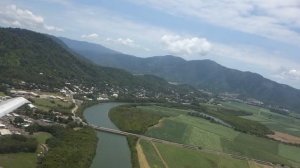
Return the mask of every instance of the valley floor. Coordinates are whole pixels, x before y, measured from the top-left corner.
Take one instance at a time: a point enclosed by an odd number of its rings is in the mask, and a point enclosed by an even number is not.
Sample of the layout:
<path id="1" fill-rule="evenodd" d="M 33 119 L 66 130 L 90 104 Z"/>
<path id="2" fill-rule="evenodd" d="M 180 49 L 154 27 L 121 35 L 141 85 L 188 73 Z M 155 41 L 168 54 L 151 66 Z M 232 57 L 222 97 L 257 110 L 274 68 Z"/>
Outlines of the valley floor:
<path id="1" fill-rule="evenodd" d="M 300 148 L 275 141 L 266 138 L 239 132 L 231 128 L 197 117 L 187 115 L 190 110 L 163 107 L 150 105 L 151 106 L 141 106 L 127 107 L 127 114 L 122 116 L 124 124 L 128 124 L 125 131 L 130 131 L 138 126 L 140 122 L 138 118 L 131 120 L 128 115 L 135 115 L 135 112 L 140 114 L 157 116 L 161 116 L 156 119 L 156 124 L 149 127 L 145 130 L 144 134 L 148 136 L 169 141 L 183 144 L 199 146 L 203 150 L 196 150 L 165 144 L 142 140 L 137 141 L 137 151 L 141 167 L 160 167 L 164 168 L 168 167 L 177 168 L 187 167 L 196 168 L 214 168 L 218 167 L 227 168 L 267 168 L 271 165 L 276 166 L 281 165 L 287 165 L 290 167 L 300 167 L 300 157 L 299 159 Z M 234 154 L 233 156 L 243 156 L 235 158 L 221 153 Z M 264 161 L 264 164 L 255 161 L 255 159 Z M 205 152 L 205 149 L 214 151 L 216 152 Z M 118 115 L 116 111 L 115 109 L 115 115 Z M 121 111 L 125 112 L 126 108 Z"/>

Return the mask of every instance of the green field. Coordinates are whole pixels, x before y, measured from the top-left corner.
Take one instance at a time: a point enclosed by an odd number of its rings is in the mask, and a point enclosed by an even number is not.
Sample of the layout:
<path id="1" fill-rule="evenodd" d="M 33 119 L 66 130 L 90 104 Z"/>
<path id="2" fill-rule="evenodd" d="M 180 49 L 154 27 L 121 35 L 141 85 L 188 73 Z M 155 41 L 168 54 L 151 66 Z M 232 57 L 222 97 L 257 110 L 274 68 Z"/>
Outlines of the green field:
<path id="1" fill-rule="evenodd" d="M 153 168 L 163 168 L 164 166 L 161 160 L 157 154 L 152 144 L 147 141 L 141 140 L 140 139 L 140 143 L 142 147 L 144 153 L 148 162 L 150 167 Z"/>
<path id="2" fill-rule="evenodd" d="M 34 105 L 35 105 L 40 109 L 44 111 L 55 110 L 55 111 L 66 112 L 70 112 L 73 107 L 73 104 L 70 102 L 65 102 L 58 99 L 48 99 L 38 98 L 34 98 L 33 101 Z"/>
<path id="3" fill-rule="evenodd" d="M 38 165 L 36 165 L 37 159 L 37 153 L 38 153 L 42 151 L 43 150 L 39 147 L 36 152 L 36 153 L 18 153 L 4 154 L 0 154 L 0 167 L 7 168 L 34 168 Z M 39 144 L 44 144 L 48 138 L 52 137 L 52 135 L 48 133 L 44 132 L 38 132 L 40 133 L 36 133 L 32 136 L 36 138 Z M 17 159 L 17 163 L 16 161 Z"/>
<path id="4" fill-rule="evenodd" d="M 151 106 L 130 106 L 130 108 L 119 110 L 120 119 L 114 121 L 120 121 L 125 122 L 117 127 L 124 130 L 128 127 L 130 132 L 136 129 L 147 130 L 145 135 L 174 142 L 194 145 L 211 150 L 245 156 L 255 159 L 267 161 L 278 164 L 283 164 L 296 167 L 300 167 L 300 162 L 298 156 L 300 149 L 299 147 L 282 144 L 276 141 L 249 134 L 243 133 L 222 125 L 214 123 L 200 117 L 187 115 L 193 110 L 181 110 L 173 108 L 149 105 Z M 246 161 L 234 159 L 228 156 L 211 154 L 201 152 L 162 144 L 155 144 L 161 153 L 170 167 L 195 167 L 196 164 L 202 167 L 250 167 L 260 167 L 254 163 L 249 163 Z M 144 141 L 140 141 L 146 157 L 151 167 L 164 167 L 155 149 L 152 144 Z M 244 109 L 247 107 L 246 111 L 251 112 L 253 115 L 248 114 L 241 117 L 257 117 L 258 114 L 274 114 L 268 111 L 256 111 L 258 107 L 246 106 L 242 106 L 237 107 L 230 107 L 236 109 Z M 273 117 L 276 121 L 283 120 L 284 116 L 275 113 L 270 121 L 274 122 Z M 158 118 L 155 118 L 154 116 L 164 117 L 158 124 Z M 158 125 L 151 126 L 155 121 Z M 150 120 L 145 120 L 146 115 Z M 151 127 L 144 129 L 146 125 Z M 208 108 L 218 108 L 214 106 Z M 150 123 L 152 124 L 146 124 L 143 122 Z M 258 122 L 264 123 L 262 120 Z M 138 115 L 135 113 L 141 113 Z M 240 117 L 238 115 L 234 117 Z"/>
<path id="5" fill-rule="evenodd" d="M 36 154 L 34 153 L 15 153 L 11 154 L 0 154 L 0 167 L 7 168 L 35 168 L 36 166 Z"/>
<path id="6" fill-rule="evenodd" d="M 249 168 L 248 161 L 235 159 L 227 156 L 223 156 L 191 150 L 169 145 L 157 143 L 154 143 L 162 157 L 166 163 L 170 168 L 217 168 L 215 167 L 224 168 Z M 162 162 L 151 143 L 145 141 L 141 141 L 141 144 L 148 162 L 151 167 L 156 168 L 162 168 L 164 167 Z"/>
<path id="7" fill-rule="evenodd" d="M 232 129 L 218 124 L 212 123 L 207 120 L 201 118 L 184 115 L 180 115 L 178 116 L 165 119 L 160 123 L 159 127 L 154 127 L 146 132 L 147 135 L 175 142 L 195 145 L 211 149 L 228 153 L 240 154 L 252 158 L 269 161 L 276 163 L 283 163 L 289 165 L 300 166 L 300 162 L 295 153 L 300 153 L 300 148 L 298 147 L 281 144 L 278 142 L 263 138 L 238 132 Z"/>
<path id="8" fill-rule="evenodd" d="M 34 136 L 37 140 L 39 143 L 40 144 L 45 144 L 47 139 L 48 139 L 53 136 L 49 133 L 45 132 L 37 132 L 38 133 L 34 133 L 33 137 Z"/>
<path id="9" fill-rule="evenodd" d="M 243 116 L 243 119 L 244 118 L 260 122 L 268 127 L 273 130 L 276 131 L 287 133 L 295 136 L 299 136 L 300 138 L 300 119 L 293 117 L 294 115 L 298 116 L 297 115 L 292 113 L 292 116 L 291 116 L 287 116 L 276 113 L 271 112 L 267 109 L 236 102 L 226 102 L 222 103 L 222 105 L 227 108 L 243 110 L 250 112 L 254 115 L 248 116 Z"/>

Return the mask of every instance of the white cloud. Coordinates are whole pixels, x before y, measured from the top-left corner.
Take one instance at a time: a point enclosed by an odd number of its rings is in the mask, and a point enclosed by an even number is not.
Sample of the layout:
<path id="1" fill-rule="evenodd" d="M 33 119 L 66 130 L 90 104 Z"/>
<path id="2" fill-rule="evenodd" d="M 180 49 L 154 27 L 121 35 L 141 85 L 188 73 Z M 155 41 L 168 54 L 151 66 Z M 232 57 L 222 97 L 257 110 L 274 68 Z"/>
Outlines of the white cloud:
<path id="1" fill-rule="evenodd" d="M 284 70 L 280 73 L 276 77 L 283 79 L 299 80 L 300 80 L 300 70 L 292 69 L 288 70 Z"/>
<path id="2" fill-rule="evenodd" d="M 96 39 L 100 36 L 96 33 L 91 33 L 93 34 L 89 34 L 85 35 L 85 34 L 81 36 L 81 38 L 90 39 Z"/>
<path id="3" fill-rule="evenodd" d="M 109 42 L 116 44 L 122 45 L 127 47 L 139 49 L 142 49 L 146 51 L 150 51 L 150 49 L 143 47 L 135 42 L 135 41 L 129 38 L 116 38 L 118 39 L 107 38 L 106 41 Z"/>
<path id="4" fill-rule="evenodd" d="M 46 24 L 43 17 L 35 14 L 32 11 L 25 9 L 18 8 L 16 5 L 8 5 L 6 6 L 0 6 L 0 24 L 7 26 L 16 27 L 26 28 L 31 29 L 42 29 L 52 31 L 63 31 L 63 29 L 50 25 Z"/>
<path id="5" fill-rule="evenodd" d="M 299 46 L 300 36 L 299 32 L 295 31 L 295 29 L 300 29 L 300 0 L 267 0 L 263 1 L 259 0 L 186 0 L 147 0 L 143 1 L 137 0 L 130 0 L 134 2 L 145 4 L 168 13 L 182 17 L 192 17 L 195 21 L 199 20 L 208 22 L 212 24 L 244 32 L 258 35 L 264 37 Z"/>
<path id="6" fill-rule="evenodd" d="M 186 38 L 176 35 L 165 35 L 161 37 L 161 40 L 165 46 L 167 51 L 173 54 L 186 55 L 184 56 L 195 55 L 205 55 L 210 51 L 212 47 L 211 43 L 206 40 L 208 39 L 196 37 Z"/>

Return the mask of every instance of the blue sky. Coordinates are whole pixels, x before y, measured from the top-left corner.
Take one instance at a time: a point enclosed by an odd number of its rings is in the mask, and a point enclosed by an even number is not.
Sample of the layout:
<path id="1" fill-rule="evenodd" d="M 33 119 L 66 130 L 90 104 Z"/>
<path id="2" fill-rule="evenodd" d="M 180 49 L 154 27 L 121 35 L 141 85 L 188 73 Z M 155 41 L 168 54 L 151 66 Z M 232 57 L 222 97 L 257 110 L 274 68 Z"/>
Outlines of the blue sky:
<path id="1" fill-rule="evenodd" d="M 143 57 L 171 54 L 182 57 L 188 60 L 203 59 L 211 59 L 227 67 L 259 73 L 268 78 L 300 89 L 300 0 L 271 0 L 265 1 L 253 0 L 163 0 L 53 0 L 0 0 L 0 26 L 7 27 L 20 27 L 54 35 L 68 37 L 73 39 L 94 42 L 125 53 Z"/>

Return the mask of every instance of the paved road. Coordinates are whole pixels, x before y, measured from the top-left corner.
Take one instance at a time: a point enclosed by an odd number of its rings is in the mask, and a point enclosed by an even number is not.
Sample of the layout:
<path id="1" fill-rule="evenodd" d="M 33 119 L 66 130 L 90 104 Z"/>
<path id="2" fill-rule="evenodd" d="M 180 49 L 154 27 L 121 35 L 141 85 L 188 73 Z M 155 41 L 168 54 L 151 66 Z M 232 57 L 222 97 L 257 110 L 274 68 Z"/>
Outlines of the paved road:
<path id="1" fill-rule="evenodd" d="M 128 132 L 112 129 L 89 124 L 89 126 L 99 131 L 111 133 L 119 135 L 128 136 L 132 136 L 148 141 L 160 143 L 170 145 L 172 145 L 183 148 L 205 152 L 220 155 L 230 156 L 233 158 L 250 161 L 254 161 L 261 164 L 272 166 L 274 166 L 274 164 L 270 162 L 266 161 L 249 158 L 248 157 L 236 154 L 225 153 L 223 152 L 210 149 L 206 148 L 203 148 L 199 146 L 186 144 L 182 144 L 164 140 L 146 136 L 144 135 L 136 134 Z"/>

